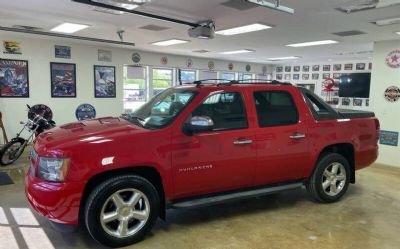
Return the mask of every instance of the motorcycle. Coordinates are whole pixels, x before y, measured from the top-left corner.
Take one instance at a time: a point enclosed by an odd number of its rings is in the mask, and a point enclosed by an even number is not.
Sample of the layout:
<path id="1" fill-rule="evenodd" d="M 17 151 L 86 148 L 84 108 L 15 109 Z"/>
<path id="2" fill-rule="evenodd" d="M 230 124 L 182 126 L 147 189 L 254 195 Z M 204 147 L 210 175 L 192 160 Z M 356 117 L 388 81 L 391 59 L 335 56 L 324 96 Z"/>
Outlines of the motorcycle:
<path id="1" fill-rule="evenodd" d="M 52 114 L 50 109 L 46 106 L 47 109 L 42 110 L 38 113 L 36 110 L 40 109 L 37 104 L 31 108 L 28 104 L 27 106 L 28 110 L 28 121 L 20 123 L 24 125 L 22 129 L 17 133 L 16 137 L 11 139 L 8 143 L 3 146 L 0 151 L 0 165 L 3 166 L 9 165 L 15 162 L 22 154 L 28 144 L 37 136 L 41 133 L 45 131 L 54 127 L 56 123 L 52 119 Z M 21 135 L 25 130 L 28 131 L 28 137 L 26 138 L 21 137 Z"/>

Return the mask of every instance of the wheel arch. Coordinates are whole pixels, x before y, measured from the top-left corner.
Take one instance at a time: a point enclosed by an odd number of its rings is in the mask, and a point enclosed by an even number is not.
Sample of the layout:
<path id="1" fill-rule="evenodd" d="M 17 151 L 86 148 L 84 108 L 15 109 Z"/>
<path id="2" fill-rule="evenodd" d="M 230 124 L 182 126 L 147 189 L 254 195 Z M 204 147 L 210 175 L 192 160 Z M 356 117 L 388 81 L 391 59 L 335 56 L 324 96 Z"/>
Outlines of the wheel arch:
<path id="1" fill-rule="evenodd" d="M 318 156 L 317 162 L 325 155 L 329 153 L 336 153 L 341 155 L 346 158 L 349 163 L 351 176 L 350 177 L 350 183 L 355 183 L 355 152 L 353 144 L 349 143 L 338 143 L 336 144 L 332 144 L 325 147 L 321 150 Z"/>
<path id="2" fill-rule="evenodd" d="M 86 184 L 81 198 L 79 210 L 79 224 L 83 224 L 84 216 L 84 210 L 86 203 L 88 197 L 94 188 L 103 182 L 111 177 L 128 174 L 141 176 L 152 183 L 156 189 L 159 195 L 160 199 L 160 212 L 159 217 L 165 220 L 166 216 L 166 212 L 165 197 L 164 187 L 161 175 L 159 171 L 155 168 L 151 166 L 135 166 L 129 167 L 115 169 L 102 172 L 91 177 Z"/>

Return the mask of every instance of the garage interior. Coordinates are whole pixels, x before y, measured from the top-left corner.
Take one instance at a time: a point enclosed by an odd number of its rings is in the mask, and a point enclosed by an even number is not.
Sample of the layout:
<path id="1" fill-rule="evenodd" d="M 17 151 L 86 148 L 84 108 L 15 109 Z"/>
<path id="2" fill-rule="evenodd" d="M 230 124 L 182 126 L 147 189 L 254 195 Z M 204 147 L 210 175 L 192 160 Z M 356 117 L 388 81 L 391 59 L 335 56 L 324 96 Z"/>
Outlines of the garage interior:
<path id="1" fill-rule="evenodd" d="M 380 123 L 379 156 L 373 165 L 356 172 L 356 184 L 351 184 L 344 198 L 332 204 L 320 204 L 312 200 L 303 188 L 245 200 L 183 210 L 167 210 L 167 220 L 158 219 L 156 225 L 143 241 L 127 247 L 132 248 L 362 248 L 396 249 L 400 244 L 400 151 L 398 140 L 400 118 L 397 111 L 400 103 L 400 1 L 396 0 L 276 0 L 163 0 L 21 0 L 1 2 L 0 17 L 0 40 L 2 44 L 0 55 L 0 146 L 5 146 L 24 126 L 19 122 L 28 120 L 26 106 L 44 105 L 50 109 L 57 126 L 81 120 L 132 113 L 165 89 L 205 79 L 245 82 L 286 82 L 309 89 L 334 108 L 374 112 Z M 29 169 L 32 146 L 28 145 L 21 157 L 11 165 L 0 167 L 0 249 L 107 248 L 93 240 L 85 227 L 69 233 L 55 231 L 46 219 L 30 208 L 25 193 L 25 172 Z M 362 75 L 368 78 L 357 94 L 341 86 L 342 81 L 360 80 L 353 75 Z M 60 86 L 57 78 L 62 70 L 72 73 L 64 86 Z M 11 64 L 13 68 L 11 75 L 18 83 L 7 85 L 7 71 Z"/>

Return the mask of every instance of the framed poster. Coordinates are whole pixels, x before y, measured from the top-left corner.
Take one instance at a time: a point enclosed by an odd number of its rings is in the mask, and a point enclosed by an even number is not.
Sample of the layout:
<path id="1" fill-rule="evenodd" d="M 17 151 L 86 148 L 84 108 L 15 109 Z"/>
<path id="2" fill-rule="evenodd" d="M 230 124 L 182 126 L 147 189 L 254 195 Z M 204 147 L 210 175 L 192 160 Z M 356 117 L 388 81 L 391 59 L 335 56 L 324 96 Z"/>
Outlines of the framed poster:
<path id="1" fill-rule="evenodd" d="M 51 82 L 51 97 L 76 97 L 76 65 L 71 63 L 64 63 L 50 62 Z"/>
<path id="2" fill-rule="evenodd" d="M 309 74 L 302 74 L 302 80 L 309 80 Z"/>
<path id="3" fill-rule="evenodd" d="M 14 97 L 29 98 L 29 80 L 28 65 L 28 61 L 24 60 L 0 59 L 0 97 Z"/>
<path id="4" fill-rule="evenodd" d="M 116 86 L 115 67 L 113 66 L 107 66 L 95 65 L 94 68 L 94 79 L 95 97 L 98 98 L 115 98 L 116 96 Z"/>
<path id="5" fill-rule="evenodd" d="M 309 72 L 310 68 L 310 66 L 303 66 L 303 72 Z"/>
<path id="6" fill-rule="evenodd" d="M 98 61 L 109 62 L 113 61 L 112 60 L 112 52 L 108 50 L 106 50 L 98 49 Z M 140 58 L 139 56 L 139 60 L 140 62 Z"/>
<path id="7" fill-rule="evenodd" d="M 312 76 L 312 80 L 318 80 L 319 78 L 319 73 L 313 73 Z"/>
<path id="8" fill-rule="evenodd" d="M 276 74 L 276 80 L 282 80 L 282 74 Z"/>
<path id="9" fill-rule="evenodd" d="M 71 47 L 67 46 L 65 46 L 55 45 L 55 57 L 57 58 L 61 58 L 70 59 L 71 57 Z"/>
<path id="10" fill-rule="evenodd" d="M 19 42 L 15 41 L 3 41 L 3 53 L 6 54 L 16 54 L 20 55 L 22 54 L 21 50 L 21 46 Z"/>
<path id="11" fill-rule="evenodd" d="M 291 74 L 285 74 L 284 79 L 286 80 L 290 80 L 291 78 Z"/>
<path id="12" fill-rule="evenodd" d="M 333 67 L 333 71 L 341 71 L 342 65 L 340 64 L 334 64 Z"/>
<path id="13" fill-rule="evenodd" d="M 330 73 L 324 73 L 322 76 L 323 79 L 327 79 L 330 78 Z"/>
<path id="14" fill-rule="evenodd" d="M 357 63 L 356 66 L 356 70 L 365 70 L 365 63 Z"/>
<path id="15" fill-rule="evenodd" d="M 277 68 L 276 66 L 276 72 L 282 72 L 283 71 L 283 67 L 282 66 L 278 66 Z"/>
<path id="16" fill-rule="evenodd" d="M 350 104 L 350 98 L 342 98 L 342 105 L 345 106 L 349 106 Z"/>
<path id="17" fill-rule="evenodd" d="M 333 73 L 333 79 L 340 79 L 341 74 L 339 73 Z"/>
<path id="18" fill-rule="evenodd" d="M 285 66 L 285 72 L 291 72 L 291 66 Z"/>
<path id="19" fill-rule="evenodd" d="M 319 65 L 313 65 L 312 67 L 312 71 L 317 72 L 315 71 L 319 71 L 320 67 Z"/>
<path id="20" fill-rule="evenodd" d="M 293 69 L 294 72 L 299 72 L 300 70 L 300 66 L 294 66 Z"/>
<path id="21" fill-rule="evenodd" d="M 293 74 L 293 80 L 299 80 L 300 76 L 299 78 L 300 74 Z"/>
<path id="22" fill-rule="evenodd" d="M 331 65 L 323 65 L 323 71 L 330 71 L 331 67 Z"/>
<path id="23" fill-rule="evenodd" d="M 344 66 L 344 70 L 353 70 L 353 64 L 351 63 L 346 64 Z"/>
<path id="24" fill-rule="evenodd" d="M 398 146 L 398 141 L 399 133 L 397 132 L 392 131 L 380 130 L 379 135 L 380 133 L 380 136 L 379 143 L 384 145 L 397 146 Z"/>
<path id="25" fill-rule="evenodd" d="M 362 106 L 363 100 L 362 99 L 354 98 L 353 101 L 353 106 Z"/>

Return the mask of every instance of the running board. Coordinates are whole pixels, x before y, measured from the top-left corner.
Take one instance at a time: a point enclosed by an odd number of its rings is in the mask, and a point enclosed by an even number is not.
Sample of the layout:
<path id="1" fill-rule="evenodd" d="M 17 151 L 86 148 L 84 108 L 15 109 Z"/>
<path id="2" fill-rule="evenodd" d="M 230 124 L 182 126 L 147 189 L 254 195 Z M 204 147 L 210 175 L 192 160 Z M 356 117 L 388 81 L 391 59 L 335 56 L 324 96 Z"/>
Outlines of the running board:
<path id="1" fill-rule="evenodd" d="M 180 201 L 175 202 L 170 204 L 170 208 L 176 208 L 174 209 L 184 208 L 188 208 L 206 206 L 235 200 L 244 199 L 271 194 L 287 190 L 294 189 L 302 187 L 303 183 L 301 181 L 296 183 L 292 183 L 284 185 L 274 186 L 270 186 L 262 188 L 259 188 L 251 190 L 247 190 L 236 192 L 205 197 L 200 197 L 195 199 Z"/>

